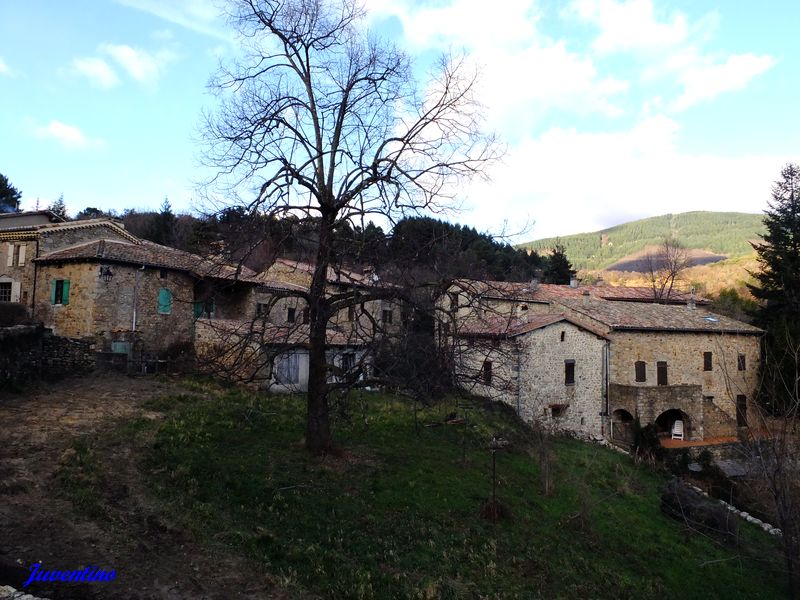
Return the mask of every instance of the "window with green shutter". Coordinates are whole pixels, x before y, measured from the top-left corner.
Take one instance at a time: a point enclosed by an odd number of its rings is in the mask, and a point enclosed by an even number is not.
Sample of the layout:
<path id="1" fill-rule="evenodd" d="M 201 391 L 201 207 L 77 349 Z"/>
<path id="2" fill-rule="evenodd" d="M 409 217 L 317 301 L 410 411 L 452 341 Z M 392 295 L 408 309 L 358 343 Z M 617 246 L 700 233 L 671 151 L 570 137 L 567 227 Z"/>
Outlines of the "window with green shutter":
<path id="1" fill-rule="evenodd" d="M 69 305 L 69 298 L 70 280 L 58 279 L 51 282 L 51 304 L 56 305 Z"/>
<path id="2" fill-rule="evenodd" d="M 160 288 L 158 298 L 158 314 L 171 314 L 172 304 L 172 295 L 171 291 L 165 288 Z"/>

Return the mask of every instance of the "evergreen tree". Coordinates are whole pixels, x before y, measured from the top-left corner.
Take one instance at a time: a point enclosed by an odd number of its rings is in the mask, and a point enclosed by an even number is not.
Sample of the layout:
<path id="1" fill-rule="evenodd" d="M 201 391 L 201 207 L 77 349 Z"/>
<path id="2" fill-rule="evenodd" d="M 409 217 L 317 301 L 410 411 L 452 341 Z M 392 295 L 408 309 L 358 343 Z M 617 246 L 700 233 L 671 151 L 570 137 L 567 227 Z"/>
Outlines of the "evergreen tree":
<path id="1" fill-rule="evenodd" d="M 575 272 L 572 265 L 568 259 L 563 244 L 557 243 L 550 256 L 546 257 L 543 279 L 545 283 L 558 284 L 569 284 L 571 279 Z"/>
<path id="2" fill-rule="evenodd" d="M 800 347 L 800 324 L 797 319 L 800 314 L 800 166 L 789 163 L 782 170 L 780 179 L 773 185 L 772 198 L 765 213 L 764 223 L 767 231 L 762 237 L 763 242 L 754 245 L 759 257 L 760 271 L 753 274 L 757 284 L 749 286 L 751 292 L 760 303 L 755 315 L 755 323 L 766 330 L 766 347 L 769 372 L 773 372 L 780 381 L 768 382 L 767 392 L 762 399 L 773 412 L 780 413 L 793 399 L 781 382 L 797 382 L 799 376 L 797 358 L 794 354 Z"/>
<path id="3" fill-rule="evenodd" d="M 21 199 L 21 192 L 13 186 L 5 175 L 0 174 L 0 213 L 17 212 L 19 208 L 19 203 Z"/>
<path id="4" fill-rule="evenodd" d="M 69 216 L 68 214 L 66 205 L 62 193 L 55 202 L 49 205 L 47 210 L 60 217 L 65 220 L 69 220 Z"/>

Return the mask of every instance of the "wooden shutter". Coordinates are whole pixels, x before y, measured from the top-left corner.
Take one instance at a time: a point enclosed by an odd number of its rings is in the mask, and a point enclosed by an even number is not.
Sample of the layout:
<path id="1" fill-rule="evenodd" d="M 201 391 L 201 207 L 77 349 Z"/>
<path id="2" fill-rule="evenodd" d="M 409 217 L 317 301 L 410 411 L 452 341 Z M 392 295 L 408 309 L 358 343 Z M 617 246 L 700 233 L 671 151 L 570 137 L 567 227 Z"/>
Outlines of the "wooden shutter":
<path id="1" fill-rule="evenodd" d="M 69 298 L 70 280 L 63 280 L 63 284 L 61 304 L 64 305 L 69 305 Z"/>
<path id="2" fill-rule="evenodd" d="M 635 361 L 635 382 L 646 382 L 646 363 L 643 361 Z"/>
<path id="3" fill-rule="evenodd" d="M 160 288 L 158 298 L 158 314 L 171 314 L 172 296 L 171 291 L 165 288 Z"/>
<path id="4" fill-rule="evenodd" d="M 10 243 L 7 243 L 7 266 L 13 266 L 14 252 L 14 245 Z"/>
<path id="5" fill-rule="evenodd" d="M 657 364 L 657 384 L 666 386 L 668 383 L 668 378 L 667 361 L 658 361 Z"/>
<path id="6" fill-rule="evenodd" d="M 18 264 L 19 266 L 23 266 L 25 265 L 26 253 L 26 245 L 20 245 L 19 250 Z"/>
<path id="7" fill-rule="evenodd" d="M 56 304 L 56 298 L 57 280 L 52 280 L 51 283 L 51 304 L 54 305 Z"/>
<path id="8" fill-rule="evenodd" d="M 713 361 L 712 356 L 712 352 L 703 352 L 703 371 L 712 371 L 712 365 Z"/>

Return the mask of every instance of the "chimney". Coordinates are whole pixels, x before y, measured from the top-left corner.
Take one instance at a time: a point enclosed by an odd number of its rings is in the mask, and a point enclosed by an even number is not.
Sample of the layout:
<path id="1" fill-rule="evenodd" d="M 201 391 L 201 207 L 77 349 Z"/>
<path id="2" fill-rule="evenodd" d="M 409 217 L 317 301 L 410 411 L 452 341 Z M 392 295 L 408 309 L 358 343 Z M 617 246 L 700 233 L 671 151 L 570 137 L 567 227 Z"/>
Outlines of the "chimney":
<path id="1" fill-rule="evenodd" d="M 577 288 L 578 286 L 578 279 L 575 277 L 571 277 L 570 282 L 569 284 L 571 288 Z"/>
<path id="2" fill-rule="evenodd" d="M 688 299 L 687 304 L 687 306 L 689 310 L 695 310 L 696 308 L 695 293 L 695 288 L 693 285 L 691 288 L 689 301 Z"/>

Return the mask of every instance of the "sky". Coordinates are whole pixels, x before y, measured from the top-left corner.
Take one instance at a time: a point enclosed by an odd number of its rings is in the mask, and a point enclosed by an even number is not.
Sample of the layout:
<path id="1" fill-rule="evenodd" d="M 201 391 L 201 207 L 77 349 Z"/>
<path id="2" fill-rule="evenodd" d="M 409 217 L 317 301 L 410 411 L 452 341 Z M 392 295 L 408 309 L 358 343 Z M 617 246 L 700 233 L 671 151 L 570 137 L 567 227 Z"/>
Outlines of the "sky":
<path id="1" fill-rule="evenodd" d="M 691 0 L 499 0 L 365 0 L 371 27 L 423 62 L 439 51 L 464 51 L 481 69 L 480 98 L 485 107 L 486 126 L 505 140 L 505 159 L 490 169 L 490 182 L 473 182 L 463 190 L 461 211 L 450 218 L 517 241 L 596 230 L 641 217 L 697 210 L 760 212 L 766 208 L 771 185 L 787 162 L 800 162 L 800 35 L 800 2 L 785 0 L 758 2 Z M 0 170 L 23 194 L 23 209 L 45 208 L 62 194 L 71 215 L 84 208 L 156 210 L 167 197 L 176 213 L 200 208 L 201 184 L 210 173 L 199 165 L 201 142 L 198 132 L 202 112 L 216 106 L 206 84 L 219 65 L 236 53 L 237 44 L 220 13 L 220 0 L 85 0 L 70 2 L 1 0 L 0 11 Z"/>

